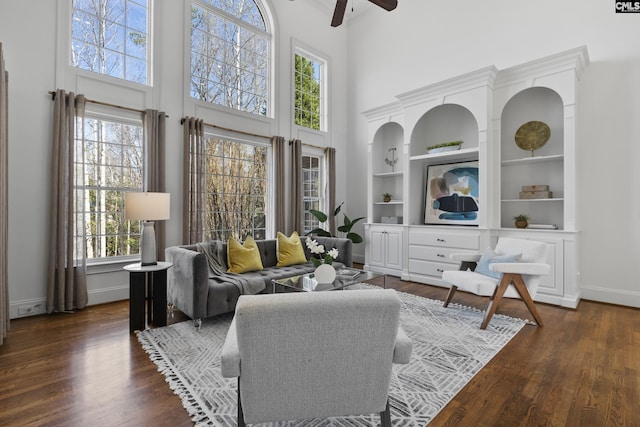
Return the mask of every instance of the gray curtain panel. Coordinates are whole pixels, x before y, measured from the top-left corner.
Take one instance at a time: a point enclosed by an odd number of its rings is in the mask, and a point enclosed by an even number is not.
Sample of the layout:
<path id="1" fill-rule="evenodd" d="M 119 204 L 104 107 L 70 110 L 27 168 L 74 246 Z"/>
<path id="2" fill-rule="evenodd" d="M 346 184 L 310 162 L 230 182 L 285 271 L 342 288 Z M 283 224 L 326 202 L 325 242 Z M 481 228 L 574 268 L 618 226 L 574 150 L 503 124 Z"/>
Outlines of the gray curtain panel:
<path id="1" fill-rule="evenodd" d="M 303 195 L 302 182 L 303 178 L 302 161 L 302 144 L 301 140 L 295 139 L 290 141 L 291 161 L 291 227 L 290 232 L 296 231 L 300 234 L 304 233 L 303 214 Z"/>
<path id="2" fill-rule="evenodd" d="M 74 187 L 83 185 L 84 173 L 83 168 L 74 168 L 74 157 L 76 150 L 81 151 L 80 147 L 75 147 L 77 134 L 82 139 L 78 142 L 83 148 L 85 99 L 83 95 L 66 94 L 64 90 L 57 90 L 55 96 L 53 124 L 52 147 L 50 226 L 47 296 L 47 313 L 60 312 L 85 308 L 88 299 L 86 281 L 85 237 L 84 217 L 80 214 L 75 221 L 75 211 L 85 209 L 84 191 L 76 191 Z"/>
<path id="3" fill-rule="evenodd" d="M 329 230 L 332 235 L 336 236 L 337 234 L 334 212 L 336 207 L 335 196 L 336 192 L 335 177 L 336 172 L 335 157 L 335 148 L 331 147 L 326 147 L 325 152 L 327 163 L 328 197 L 328 204 L 327 214 L 329 218 Z"/>
<path id="4" fill-rule="evenodd" d="M 204 168 L 204 120 L 188 117 L 183 120 L 183 244 L 194 244 L 205 240 L 202 215 L 204 210 L 204 187 L 205 183 Z"/>
<path id="5" fill-rule="evenodd" d="M 5 64 L 3 55 L 2 44 L 0 42 L 0 345 L 2 345 L 10 326 L 9 317 L 8 268 L 8 259 L 7 255 L 8 249 L 8 73 L 5 68 Z"/>
<path id="6" fill-rule="evenodd" d="M 272 147 L 274 155 L 274 166 L 275 184 L 274 188 L 275 210 L 275 232 L 279 231 L 285 233 L 286 219 L 286 201 L 285 178 L 285 137 L 275 136 L 271 138 Z"/>
<path id="7" fill-rule="evenodd" d="M 145 180 L 145 191 L 154 192 L 166 192 L 165 169 L 166 114 L 160 111 L 148 109 L 143 113 L 143 119 L 146 143 L 146 164 L 147 164 Z M 155 221 L 155 226 L 157 260 L 164 260 L 165 255 L 166 237 L 166 221 Z"/>

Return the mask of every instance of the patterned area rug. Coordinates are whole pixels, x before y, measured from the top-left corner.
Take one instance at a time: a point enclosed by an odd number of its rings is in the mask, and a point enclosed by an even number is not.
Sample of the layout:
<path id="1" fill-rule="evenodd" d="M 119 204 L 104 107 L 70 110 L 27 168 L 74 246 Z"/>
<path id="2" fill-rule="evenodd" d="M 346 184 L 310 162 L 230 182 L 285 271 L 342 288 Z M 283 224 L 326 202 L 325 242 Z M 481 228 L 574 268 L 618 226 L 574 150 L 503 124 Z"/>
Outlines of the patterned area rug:
<path id="1" fill-rule="evenodd" d="M 494 316 L 486 330 L 478 329 L 483 317 L 483 312 L 468 307 L 452 304 L 446 310 L 440 302 L 399 292 L 402 301 L 401 324 L 414 344 L 411 362 L 406 365 L 394 365 L 390 389 L 390 399 L 392 423 L 397 426 L 423 426 L 429 423 L 436 415 L 511 339 L 527 322 L 498 314 Z M 171 388 L 182 400 L 183 405 L 197 426 L 235 426 L 237 410 L 236 401 L 236 380 L 223 378 L 220 373 L 220 351 L 233 315 L 229 314 L 205 320 L 199 332 L 190 320 L 162 328 L 150 329 L 138 333 L 138 340 L 164 375 Z M 260 424 L 265 427 L 316 426 L 370 426 L 379 424 L 378 413 L 365 416 Z"/>

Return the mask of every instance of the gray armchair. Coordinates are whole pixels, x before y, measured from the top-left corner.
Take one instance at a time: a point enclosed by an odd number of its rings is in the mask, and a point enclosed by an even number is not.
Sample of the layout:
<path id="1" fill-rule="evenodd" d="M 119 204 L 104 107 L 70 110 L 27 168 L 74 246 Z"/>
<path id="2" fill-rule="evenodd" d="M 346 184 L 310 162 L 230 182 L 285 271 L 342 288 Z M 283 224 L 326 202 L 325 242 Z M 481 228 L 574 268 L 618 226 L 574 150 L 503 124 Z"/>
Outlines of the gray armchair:
<path id="1" fill-rule="evenodd" d="M 391 426 L 388 393 L 393 363 L 408 364 L 412 349 L 411 342 L 399 324 L 400 300 L 394 290 L 350 290 L 344 291 L 241 296 L 222 351 L 221 360 L 222 375 L 226 377 L 238 377 L 238 424 L 266 422 L 364 414 L 380 413 L 383 426 Z"/>

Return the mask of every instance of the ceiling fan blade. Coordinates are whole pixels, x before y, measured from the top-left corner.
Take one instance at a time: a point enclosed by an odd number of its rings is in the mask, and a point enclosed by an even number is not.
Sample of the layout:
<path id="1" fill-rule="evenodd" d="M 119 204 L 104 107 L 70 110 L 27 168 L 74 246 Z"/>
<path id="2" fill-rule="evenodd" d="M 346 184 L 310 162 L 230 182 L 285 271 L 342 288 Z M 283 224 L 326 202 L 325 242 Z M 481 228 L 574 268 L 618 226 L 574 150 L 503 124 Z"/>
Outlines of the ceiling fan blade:
<path id="1" fill-rule="evenodd" d="M 348 0 L 337 0 L 336 6 L 334 12 L 333 18 L 331 24 L 332 27 L 336 27 L 342 24 L 344 17 Z"/>
<path id="2" fill-rule="evenodd" d="M 397 0 L 368 0 L 371 2 L 384 9 L 388 11 L 392 11 L 396 8 L 398 3 Z"/>

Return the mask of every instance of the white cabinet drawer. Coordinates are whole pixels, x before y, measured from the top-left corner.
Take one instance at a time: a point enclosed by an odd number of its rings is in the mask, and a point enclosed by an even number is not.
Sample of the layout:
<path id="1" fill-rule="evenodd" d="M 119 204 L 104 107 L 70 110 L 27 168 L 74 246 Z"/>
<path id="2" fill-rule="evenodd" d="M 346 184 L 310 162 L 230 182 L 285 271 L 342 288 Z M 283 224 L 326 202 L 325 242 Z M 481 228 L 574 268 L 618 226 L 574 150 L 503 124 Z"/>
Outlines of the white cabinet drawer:
<path id="1" fill-rule="evenodd" d="M 433 262 L 414 259 L 409 259 L 409 270 L 413 273 L 417 274 L 433 276 L 439 278 L 441 278 L 443 272 L 449 270 L 458 270 L 458 264 L 441 263 Z"/>
<path id="2" fill-rule="evenodd" d="M 438 262 L 452 263 L 457 265 L 460 262 L 455 261 L 450 258 L 450 254 L 460 252 L 460 249 L 455 249 L 432 246 L 410 245 L 409 248 L 409 258 L 413 259 Z"/>
<path id="3" fill-rule="evenodd" d="M 449 248 L 456 248 L 468 250 L 479 250 L 479 234 L 470 234 L 432 233 L 411 231 L 409 234 L 409 245 L 425 245 Z"/>

